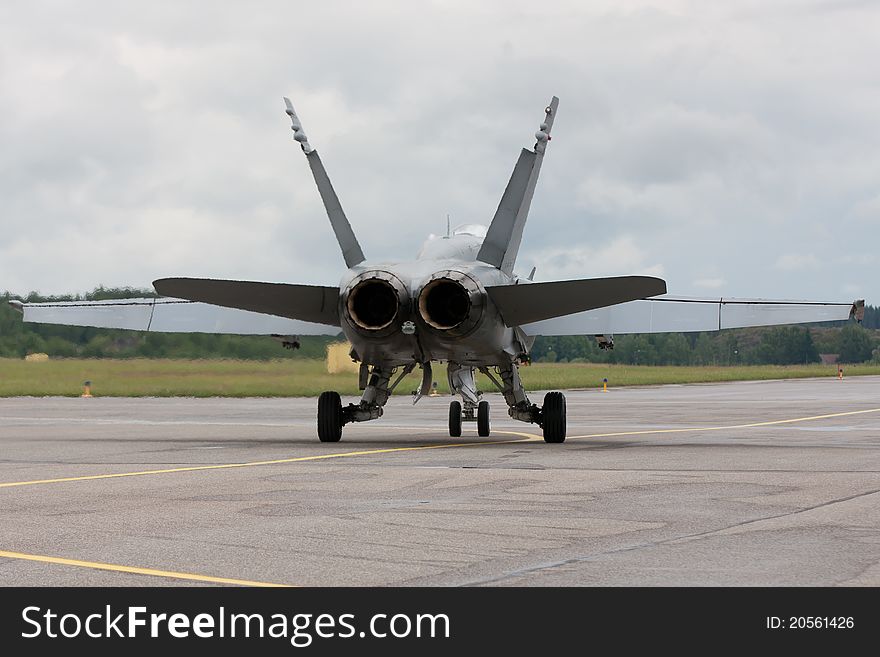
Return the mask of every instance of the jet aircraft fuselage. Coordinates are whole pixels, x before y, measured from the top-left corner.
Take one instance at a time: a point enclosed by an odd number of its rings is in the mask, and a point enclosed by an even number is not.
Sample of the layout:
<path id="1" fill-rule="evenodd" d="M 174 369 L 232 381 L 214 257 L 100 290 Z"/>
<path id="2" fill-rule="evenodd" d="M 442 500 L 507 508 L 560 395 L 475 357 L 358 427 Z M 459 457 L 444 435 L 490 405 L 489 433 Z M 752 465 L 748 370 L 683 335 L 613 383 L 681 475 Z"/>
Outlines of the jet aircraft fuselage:
<path id="1" fill-rule="evenodd" d="M 528 282 L 475 259 L 486 230 L 481 226 L 465 226 L 457 229 L 447 236 L 430 238 L 414 261 L 387 263 L 364 262 L 347 271 L 340 283 L 339 314 L 344 334 L 352 345 L 353 356 L 357 361 L 402 366 L 412 362 L 451 361 L 472 367 L 527 355 L 528 349 L 517 336 L 514 329 L 505 325 L 496 306 L 485 292 L 487 287 Z"/>

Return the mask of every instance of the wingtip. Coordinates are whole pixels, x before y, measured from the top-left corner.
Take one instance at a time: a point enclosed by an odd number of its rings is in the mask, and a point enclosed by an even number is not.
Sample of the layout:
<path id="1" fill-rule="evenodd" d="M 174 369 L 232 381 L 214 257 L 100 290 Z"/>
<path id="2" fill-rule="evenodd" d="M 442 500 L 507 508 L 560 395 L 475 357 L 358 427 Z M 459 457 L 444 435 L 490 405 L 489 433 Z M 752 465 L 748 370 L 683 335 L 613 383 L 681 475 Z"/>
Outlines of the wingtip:
<path id="1" fill-rule="evenodd" d="M 153 287 L 157 294 L 161 296 L 170 296 L 163 292 L 161 288 L 163 288 L 168 282 L 173 280 L 168 278 L 160 278 L 162 279 L 157 279 L 152 282 Z"/>
<path id="2" fill-rule="evenodd" d="M 850 312 L 850 317 L 855 319 L 857 323 L 862 323 L 864 318 L 865 312 L 865 299 L 854 300 L 852 308 Z"/>

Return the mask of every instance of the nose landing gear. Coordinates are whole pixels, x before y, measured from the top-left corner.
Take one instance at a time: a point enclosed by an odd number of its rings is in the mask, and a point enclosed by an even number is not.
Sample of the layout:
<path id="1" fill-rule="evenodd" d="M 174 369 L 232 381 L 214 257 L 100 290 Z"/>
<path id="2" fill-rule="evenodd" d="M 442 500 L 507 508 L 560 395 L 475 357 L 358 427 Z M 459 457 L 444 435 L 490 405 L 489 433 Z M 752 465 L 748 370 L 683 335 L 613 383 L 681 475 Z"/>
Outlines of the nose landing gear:
<path id="1" fill-rule="evenodd" d="M 462 433 L 462 404 L 458 401 L 451 401 L 449 408 L 449 435 L 452 437 L 460 437 Z"/>
<path id="2" fill-rule="evenodd" d="M 449 435 L 452 437 L 460 437 L 462 434 L 462 423 L 465 421 L 477 423 L 477 432 L 480 437 L 486 437 L 490 435 L 490 428 L 489 405 L 488 401 L 481 401 L 475 406 L 466 401 L 463 407 L 460 401 L 451 401 L 449 408 Z"/>
<path id="3" fill-rule="evenodd" d="M 490 433 L 489 402 L 485 401 L 480 401 L 477 408 L 477 423 L 478 435 L 481 437 L 488 437 Z"/>

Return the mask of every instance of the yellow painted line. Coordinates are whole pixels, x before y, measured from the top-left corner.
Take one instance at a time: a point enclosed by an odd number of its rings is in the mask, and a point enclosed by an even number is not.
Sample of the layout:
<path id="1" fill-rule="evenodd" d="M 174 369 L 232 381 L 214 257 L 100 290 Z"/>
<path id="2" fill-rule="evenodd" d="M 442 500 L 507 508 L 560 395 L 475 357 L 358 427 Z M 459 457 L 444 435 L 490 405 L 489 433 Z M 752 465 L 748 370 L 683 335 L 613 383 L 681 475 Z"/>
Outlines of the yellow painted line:
<path id="1" fill-rule="evenodd" d="M 658 429 L 594 434 L 575 436 L 571 436 L 567 439 L 576 439 L 629 436 L 657 434 L 700 432 L 730 430 L 804 422 L 833 418 L 880 412 L 880 408 L 869 409 L 787 419 L 733 425 L 663 429 Z"/>
<path id="2" fill-rule="evenodd" d="M 150 576 L 202 582 L 219 584 L 258 587 L 286 587 L 290 585 L 274 583 L 218 577 L 188 573 L 136 567 L 64 558 L 7 551 L 0 550 L 0 558 L 6 558 L 102 570 Z"/>
<path id="3" fill-rule="evenodd" d="M 340 458 L 449 448 L 504 444 L 540 439 L 538 435 L 521 432 L 505 431 L 500 433 L 522 437 L 515 440 L 470 442 L 466 443 L 448 443 L 433 445 L 389 448 L 343 452 L 270 460 L 238 463 L 218 464 L 114 473 L 0 483 L 0 488 L 7 488 L 47 484 L 51 484 L 165 474 L 263 466 L 315 461 Z"/>
<path id="4" fill-rule="evenodd" d="M 343 452 L 261 461 L 195 466 L 117 473 L 0 483 L 0 488 L 5 488 L 131 477 L 263 466 L 315 461 L 340 458 L 440 449 L 507 444 L 542 440 L 541 436 L 531 433 L 511 431 L 497 431 L 496 433 L 520 437 L 512 440 L 459 443 L 446 443 L 434 445 L 389 448 Z M 880 408 L 869 409 L 787 419 L 731 425 L 661 429 L 600 433 L 574 436 L 569 436 L 567 440 L 596 438 L 732 430 L 803 422 L 880 412 Z"/>

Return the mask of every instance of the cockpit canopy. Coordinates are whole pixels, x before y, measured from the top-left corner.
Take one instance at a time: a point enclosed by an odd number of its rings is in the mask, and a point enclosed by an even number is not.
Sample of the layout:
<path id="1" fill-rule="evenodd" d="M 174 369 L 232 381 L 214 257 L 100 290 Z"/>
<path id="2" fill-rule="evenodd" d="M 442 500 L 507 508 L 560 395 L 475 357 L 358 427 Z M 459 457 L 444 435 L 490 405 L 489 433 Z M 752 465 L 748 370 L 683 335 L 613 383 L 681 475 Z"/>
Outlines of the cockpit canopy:
<path id="1" fill-rule="evenodd" d="M 480 238 L 482 240 L 486 235 L 488 230 L 486 226 L 481 224 L 462 224 L 452 230 L 452 236 L 466 235 Z"/>
<path id="2" fill-rule="evenodd" d="M 480 224 L 462 224 L 453 229 L 449 236 L 443 236 L 431 234 L 423 245 L 417 256 L 420 259 L 446 259 L 475 260 L 487 232 L 487 227 Z"/>

